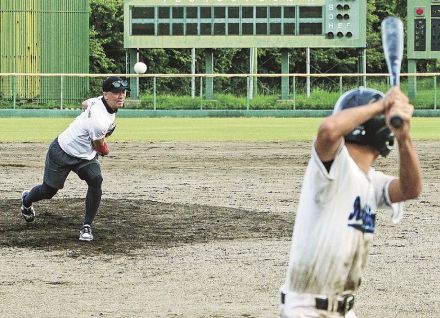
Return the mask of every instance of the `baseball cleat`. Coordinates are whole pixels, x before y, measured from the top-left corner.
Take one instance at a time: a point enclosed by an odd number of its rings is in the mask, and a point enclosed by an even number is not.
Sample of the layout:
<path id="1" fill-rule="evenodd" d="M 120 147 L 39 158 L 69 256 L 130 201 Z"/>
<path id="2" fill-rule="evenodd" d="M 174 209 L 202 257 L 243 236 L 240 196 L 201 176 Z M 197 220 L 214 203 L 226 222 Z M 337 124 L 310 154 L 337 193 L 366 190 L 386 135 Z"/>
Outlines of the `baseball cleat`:
<path id="1" fill-rule="evenodd" d="M 22 196 L 21 212 L 22 216 L 26 222 L 30 222 L 34 221 L 35 217 L 35 211 L 31 204 L 31 206 L 30 207 L 26 207 L 23 202 L 24 198 L 29 194 L 29 191 L 23 191 Z"/>
<path id="2" fill-rule="evenodd" d="M 79 241 L 91 241 L 93 240 L 93 236 L 91 226 L 86 224 L 87 225 L 83 225 L 80 231 Z"/>

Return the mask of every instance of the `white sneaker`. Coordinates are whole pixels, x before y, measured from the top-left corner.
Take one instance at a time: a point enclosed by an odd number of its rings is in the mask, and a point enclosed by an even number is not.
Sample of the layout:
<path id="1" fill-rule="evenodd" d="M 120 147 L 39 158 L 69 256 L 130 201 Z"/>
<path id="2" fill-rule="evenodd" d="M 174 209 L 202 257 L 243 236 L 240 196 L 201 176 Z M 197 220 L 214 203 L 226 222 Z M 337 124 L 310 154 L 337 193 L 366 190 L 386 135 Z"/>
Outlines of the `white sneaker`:
<path id="1" fill-rule="evenodd" d="M 80 231 L 79 241 L 91 241 L 93 240 L 93 236 L 91 226 L 86 224 L 87 225 L 83 225 Z"/>
<path id="2" fill-rule="evenodd" d="M 35 211 L 32 205 L 29 207 L 25 207 L 23 201 L 25 196 L 26 197 L 29 193 L 29 191 L 24 191 L 22 192 L 21 203 L 21 212 L 22 216 L 26 222 L 30 222 L 34 221 L 35 217 Z"/>

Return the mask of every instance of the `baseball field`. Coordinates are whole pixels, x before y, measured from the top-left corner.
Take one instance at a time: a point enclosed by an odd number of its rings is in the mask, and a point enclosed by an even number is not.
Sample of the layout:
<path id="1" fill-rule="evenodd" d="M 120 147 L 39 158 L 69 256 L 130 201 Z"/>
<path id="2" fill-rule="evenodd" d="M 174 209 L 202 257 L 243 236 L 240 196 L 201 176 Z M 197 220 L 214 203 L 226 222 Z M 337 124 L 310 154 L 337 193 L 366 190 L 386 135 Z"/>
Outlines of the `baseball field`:
<path id="1" fill-rule="evenodd" d="M 117 119 L 117 128 L 110 142 L 111 154 L 101 160 L 104 181 L 102 203 L 94 225 L 95 240 L 90 243 L 78 242 L 79 228 L 83 218 L 84 198 L 87 187 L 74 173 L 69 176 L 64 188 L 50 201 L 36 202 L 37 219 L 28 225 L 20 217 L 20 192 L 41 182 L 45 155 L 49 142 L 70 123 L 70 118 L 0 118 L 0 317 L 86 317 L 259 318 L 276 317 L 279 301 L 278 290 L 284 279 L 287 264 L 295 210 L 299 197 L 303 175 L 310 153 L 313 137 L 320 119 L 282 118 L 181 119 L 165 118 Z M 408 202 L 402 223 L 395 225 L 379 210 L 377 232 L 361 287 L 357 295 L 355 310 L 359 317 L 440 318 L 440 286 L 438 275 L 440 268 L 440 163 L 440 118 L 414 118 L 413 134 L 423 169 L 424 191 L 418 200 Z M 397 154 L 394 150 L 389 157 L 377 161 L 376 168 L 389 174 L 397 174 Z"/>

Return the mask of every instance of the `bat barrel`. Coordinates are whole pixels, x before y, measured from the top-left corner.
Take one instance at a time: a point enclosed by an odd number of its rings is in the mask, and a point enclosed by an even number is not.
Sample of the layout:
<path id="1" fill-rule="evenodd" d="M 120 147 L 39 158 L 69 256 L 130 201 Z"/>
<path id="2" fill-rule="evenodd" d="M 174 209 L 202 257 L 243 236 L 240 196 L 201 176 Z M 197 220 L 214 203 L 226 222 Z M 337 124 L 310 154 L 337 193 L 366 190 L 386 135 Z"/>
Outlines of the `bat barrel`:
<path id="1" fill-rule="evenodd" d="M 395 17 L 388 17 L 383 20 L 381 25 L 382 29 L 382 41 L 385 58 L 387 64 L 390 77 L 390 82 L 391 86 L 400 86 L 400 71 L 403 54 L 403 24 L 401 20 Z M 395 128 L 400 128 L 404 122 L 400 116 L 395 115 L 390 118 L 390 125 Z"/>

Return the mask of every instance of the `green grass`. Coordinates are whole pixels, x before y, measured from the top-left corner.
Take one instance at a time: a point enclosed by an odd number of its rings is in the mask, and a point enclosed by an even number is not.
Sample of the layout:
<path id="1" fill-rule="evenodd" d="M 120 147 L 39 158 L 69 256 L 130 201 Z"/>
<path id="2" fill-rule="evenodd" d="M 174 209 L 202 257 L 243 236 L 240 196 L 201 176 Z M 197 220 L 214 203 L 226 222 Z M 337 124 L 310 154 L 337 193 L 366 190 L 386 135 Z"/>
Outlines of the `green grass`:
<path id="1" fill-rule="evenodd" d="M 117 128 L 110 140 L 122 142 L 172 141 L 287 141 L 312 140 L 316 133 L 316 129 L 323 118 L 117 118 Z M 47 142 L 52 140 L 70 124 L 72 118 L 0 118 L 0 142 Z M 413 136 L 415 140 L 440 140 L 440 118 L 413 118 Z"/>

